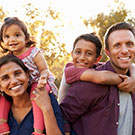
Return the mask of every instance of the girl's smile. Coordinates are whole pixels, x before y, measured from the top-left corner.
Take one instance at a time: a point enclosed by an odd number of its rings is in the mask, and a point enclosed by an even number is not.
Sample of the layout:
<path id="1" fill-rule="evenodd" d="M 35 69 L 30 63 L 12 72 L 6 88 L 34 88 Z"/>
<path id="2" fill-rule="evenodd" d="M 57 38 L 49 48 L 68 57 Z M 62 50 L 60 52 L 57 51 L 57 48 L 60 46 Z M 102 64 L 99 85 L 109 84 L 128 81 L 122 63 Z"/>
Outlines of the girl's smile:
<path id="1" fill-rule="evenodd" d="M 24 33 L 20 27 L 18 26 L 20 25 L 14 24 L 11 25 L 6 28 L 5 29 L 3 33 L 3 37 L 4 47 L 8 49 L 9 51 L 13 52 L 13 54 L 17 56 L 18 55 L 20 55 L 26 51 L 27 51 L 26 44 L 26 38 Z"/>

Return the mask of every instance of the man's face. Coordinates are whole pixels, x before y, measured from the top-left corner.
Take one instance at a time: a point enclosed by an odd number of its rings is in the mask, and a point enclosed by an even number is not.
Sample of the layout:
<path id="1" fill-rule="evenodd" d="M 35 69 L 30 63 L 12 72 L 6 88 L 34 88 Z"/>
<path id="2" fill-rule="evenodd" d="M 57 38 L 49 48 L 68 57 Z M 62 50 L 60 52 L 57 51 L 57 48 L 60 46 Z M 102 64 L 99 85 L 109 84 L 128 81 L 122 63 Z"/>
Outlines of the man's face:
<path id="1" fill-rule="evenodd" d="M 112 65 L 116 72 L 122 74 L 126 74 L 126 73 L 128 70 L 133 61 L 134 61 L 135 57 L 135 38 L 131 31 L 127 30 L 123 30 L 125 29 L 121 30 L 117 30 L 111 33 L 108 39 L 109 48 L 108 53 L 107 53 L 110 58 L 110 61 Z"/>
<path id="2" fill-rule="evenodd" d="M 89 41 L 86 41 L 82 39 L 80 40 L 76 43 L 76 44 L 74 49 L 72 53 L 73 63 L 75 67 L 80 68 L 88 68 L 92 67 L 94 63 L 95 63 L 97 58 L 96 57 L 97 53 L 96 55 L 96 45 L 93 43 Z"/>

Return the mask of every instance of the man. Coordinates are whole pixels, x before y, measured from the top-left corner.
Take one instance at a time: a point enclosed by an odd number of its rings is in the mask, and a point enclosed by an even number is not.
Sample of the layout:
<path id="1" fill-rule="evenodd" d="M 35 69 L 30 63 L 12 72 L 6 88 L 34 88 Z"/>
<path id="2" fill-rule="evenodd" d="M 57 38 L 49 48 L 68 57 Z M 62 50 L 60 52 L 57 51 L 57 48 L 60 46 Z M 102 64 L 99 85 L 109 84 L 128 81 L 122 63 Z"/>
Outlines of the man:
<path id="1" fill-rule="evenodd" d="M 133 119 L 135 115 L 134 108 L 135 110 L 135 104 L 134 102 L 135 98 L 133 93 L 120 92 L 116 86 L 94 84 L 94 83 L 78 81 L 78 82 L 72 84 L 68 91 L 67 95 L 63 101 L 60 105 L 63 115 L 64 119 L 70 123 L 73 129 L 77 135 L 135 135 L 135 120 Z M 106 64 L 96 69 L 99 70 L 108 70 L 116 73 L 121 74 L 121 78 L 124 80 L 128 79 L 129 72 L 129 68 L 133 62 L 135 57 L 135 34 L 133 28 L 130 24 L 126 23 L 118 23 L 111 26 L 106 33 L 105 38 L 106 51 L 110 59 Z M 70 128 L 66 125 L 65 132 L 70 132 Z"/>

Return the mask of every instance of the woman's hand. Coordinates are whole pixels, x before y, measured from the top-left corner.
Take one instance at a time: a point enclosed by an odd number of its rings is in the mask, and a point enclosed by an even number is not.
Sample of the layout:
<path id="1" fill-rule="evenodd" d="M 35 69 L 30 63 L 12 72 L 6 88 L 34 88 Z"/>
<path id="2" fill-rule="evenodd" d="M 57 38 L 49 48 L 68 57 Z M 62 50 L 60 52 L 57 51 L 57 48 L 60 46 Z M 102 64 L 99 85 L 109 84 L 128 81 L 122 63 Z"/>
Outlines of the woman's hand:
<path id="1" fill-rule="evenodd" d="M 42 111 L 44 119 L 45 127 L 47 135 L 60 135 L 62 134 L 58 126 L 55 115 L 54 114 L 54 113 L 51 102 L 50 98 L 46 89 L 45 88 L 41 88 L 41 89 L 36 88 L 33 92 L 35 96 L 36 97 L 30 99 L 35 101 L 35 102 Z"/>
<path id="2" fill-rule="evenodd" d="M 35 101 L 35 102 L 42 111 L 48 111 L 53 108 L 52 107 L 51 103 L 50 98 L 46 89 L 44 88 L 39 88 L 41 89 L 37 88 L 33 91 L 33 95 L 34 93 L 35 97 L 30 99 Z"/>

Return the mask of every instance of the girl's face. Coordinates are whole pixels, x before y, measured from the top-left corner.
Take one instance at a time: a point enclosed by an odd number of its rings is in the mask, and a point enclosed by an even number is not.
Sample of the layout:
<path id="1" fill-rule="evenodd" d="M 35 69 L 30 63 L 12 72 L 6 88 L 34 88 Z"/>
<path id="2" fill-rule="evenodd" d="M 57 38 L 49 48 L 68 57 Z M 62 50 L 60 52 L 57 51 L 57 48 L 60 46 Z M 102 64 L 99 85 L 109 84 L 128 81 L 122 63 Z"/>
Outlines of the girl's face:
<path id="1" fill-rule="evenodd" d="M 24 92 L 25 94 L 28 86 L 29 77 L 27 72 L 26 74 L 23 69 L 17 64 L 14 62 L 8 62 L 8 63 L 1 66 L 0 69 L 0 89 L 6 93 L 8 95 L 12 97 L 19 97 L 23 95 L 24 95 Z"/>
<path id="2" fill-rule="evenodd" d="M 20 55 L 26 51 L 26 38 L 23 31 L 22 30 L 19 25 L 15 24 L 11 24 L 11 25 L 4 29 L 2 37 L 3 39 L 4 44 L 4 48 L 6 48 L 10 51 L 12 51 L 14 55 Z"/>

